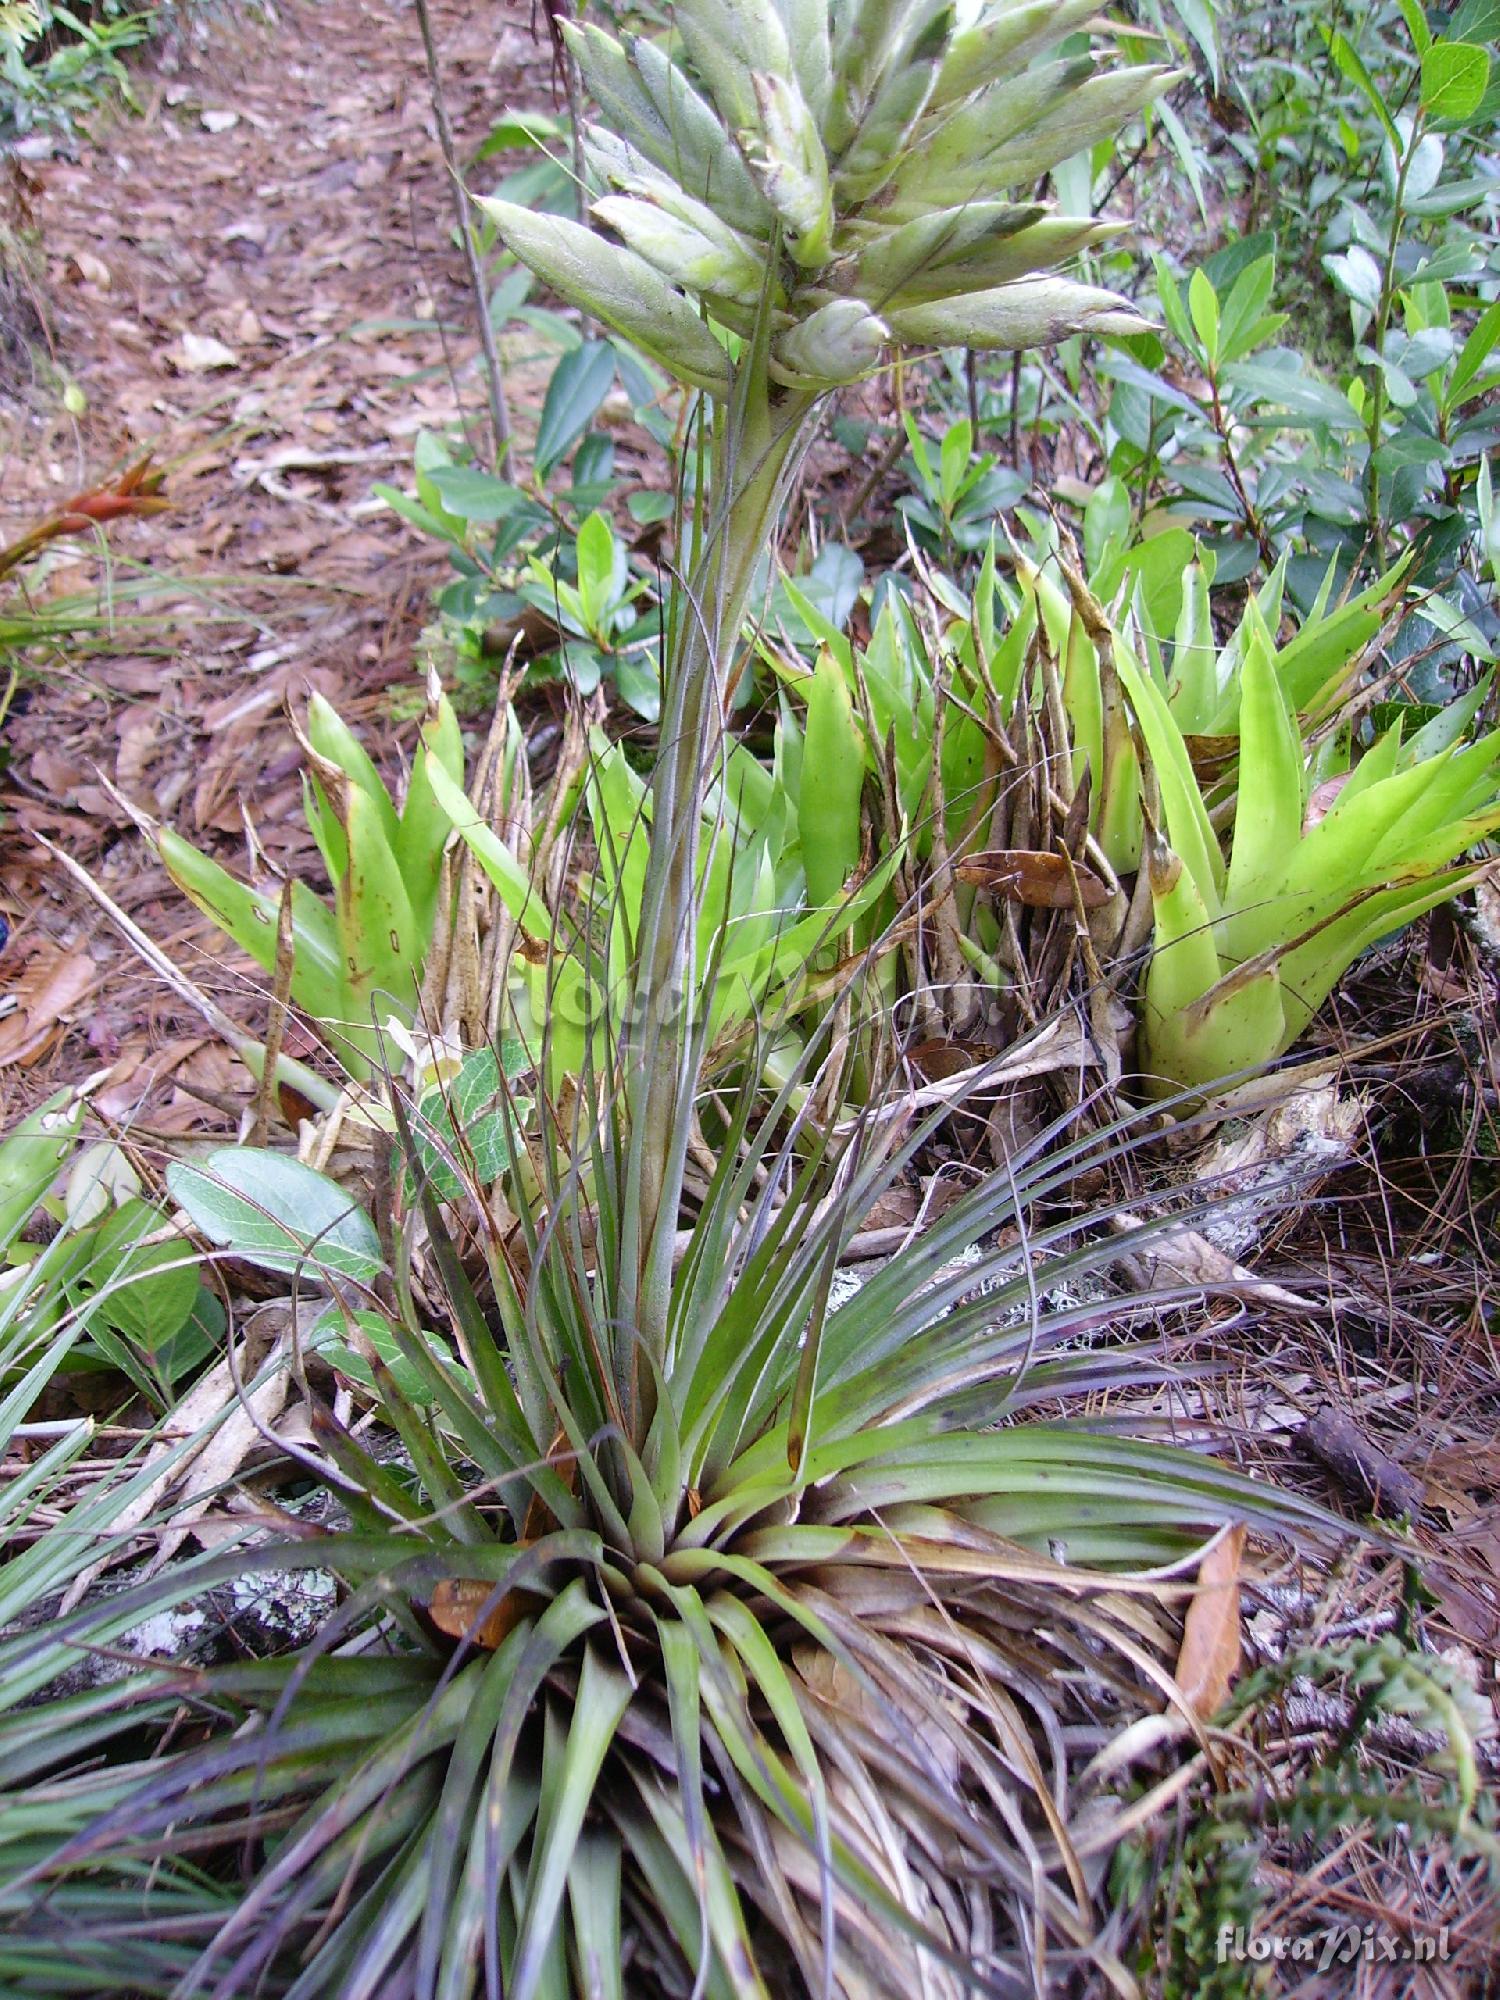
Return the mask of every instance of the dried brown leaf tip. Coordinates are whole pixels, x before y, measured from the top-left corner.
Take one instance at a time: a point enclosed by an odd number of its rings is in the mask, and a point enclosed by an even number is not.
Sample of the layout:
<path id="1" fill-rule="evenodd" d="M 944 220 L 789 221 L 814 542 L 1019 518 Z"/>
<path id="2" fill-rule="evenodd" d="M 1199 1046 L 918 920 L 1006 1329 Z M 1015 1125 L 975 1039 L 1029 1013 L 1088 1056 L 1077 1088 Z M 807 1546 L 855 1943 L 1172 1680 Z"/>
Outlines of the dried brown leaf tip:
<path id="1" fill-rule="evenodd" d="M 442 1578 L 435 1584 L 427 1612 L 432 1622 L 444 1635 L 490 1651 L 497 1650 L 521 1619 L 545 1602 L 528 1590 L 501 1590 L 492 1582 L 467 1578 Z"/>
<path id="2" fill-rule="evenodd" d="M 1237 1524 L 1214 1542 L 1200 1565 L 1197 1588 L 1187 1610 L 1175 1679 L 1185 1705 L 1198 1720 L 1207 1720 L 1223 1706 L 1239 1667 L 1241 1655 L 1240 1576 L 1246 1529 Z"/>
<path id="3" fill-rule="evenodd" d="M 956 862 L 953 872 L 960 881 L 986 887 L 1028 907 L 1047 909 L 1073 908 L 1076 896 L 1087 910 L 1104 906 L 1111 893 L 1100 878 L 1085 865 L 1057 852 L 1033 850 L 988 850 Z"/>

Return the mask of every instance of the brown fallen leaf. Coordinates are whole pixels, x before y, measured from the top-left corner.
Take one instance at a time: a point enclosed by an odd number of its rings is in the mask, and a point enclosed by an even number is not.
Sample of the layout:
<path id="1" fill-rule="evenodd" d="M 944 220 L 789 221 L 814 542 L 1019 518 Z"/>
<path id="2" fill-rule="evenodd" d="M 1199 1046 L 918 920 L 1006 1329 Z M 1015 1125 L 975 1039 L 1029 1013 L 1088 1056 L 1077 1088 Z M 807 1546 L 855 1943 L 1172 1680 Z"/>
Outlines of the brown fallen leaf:
<path id="1" fill-rule="evenodd" d="M 433 1624 L 447 1636 L 494 1652 L 519 1622 L 546 1601 L 535 1592 L 522 1589 L 502 1591 L 498 1596 L 495 1583 L 467 1578 L 442 1578 L 436 1583 L 427 1610 Z"/>
<path id="2" fill-rule="evenodd" d="M 51 946 L 36 951 L 11 989 L 17 1004 L 12 1011 L 0 1019 L 0 1065 L 20 1064 L 24 1067 L 38 1060 L 54 1042 L 62 1020 L 71 1014 L 95 985 L 98 969 L 86 951 L 62 952 Z"/>
<path id="3" fill-rule="evenodd" d="M 1074 884 L 1085 908 L 1099 908 L 1109 901 L 1110 892 L 1102 880 L 1086 865 L 1055 852 L 1032 850 L 991 850 L 969 856 L 953 865 L 958 880 L 987 887 L 1031 908 L 1064 909 L 1074 906 Z"/>
<path id="4" fill-rule="evenodd" d="M 196 373 L 235 368 L 239 366 L 239 355 L 216 337 L 185 331 L 176 346 L 168 351 L 167 357 L 180 372 Z"/>
<path id="5" fill-rule="evenodd" d="M 106 291 L 112 288 L 112 277 L 108 266 L 95 254 L 87 249 L 79 248 L 67 253 L 64 266 L 65 275 L 71 283 L 86 283 Z"/>
<path id="6" fill-rule="evenodd" d="M 72 797 L 86 780 L 89 774 L 87 765 L 60 754 L 44 746 L 32 754 L 27 770 L 32 781 L 43 792 L 59 799 Z"/>
<path id="7" fill-rule="evenodd" d="M 1306 806 L 1303 827 L 1304 834 L 1312 831 L 1327 815 L 1332 809 L 1353 773 L 1345 772 L 1326 779 L 1313 788 Z"/>
<path id="8" fill-rule="evenodd" d="M 907 1059 L 925 1081 L 935 1081 L 954 1076 L 984 1061 L 992 1051 L 972 1043 L 949 1040 L 928 1040 L 910 1047 L 906 1052 Z"/>
<path id="9" fill-rule="evenodd" d="M 1223 775 L 1236 760 L 1240 752 L 1240 737 L 1236 735 L 1188 734 L 1184 740 L 1195 777 L 1201 782 L 1212 782 Z"/>
<path id="10" fill-rule="evenodd" d="M 1246 1535 L 1244 1525 L 1235 1525 L 1213 1544 L 1200 1564 L 1197 1588 L 1186 1614 L 1182 1643 L 1174 1676 L 1186 1707 L 1200 1720 L 1207 1720 L 1224 1705 L 1241 1659 L 1240 1590 L 1241 1561 Z"/>

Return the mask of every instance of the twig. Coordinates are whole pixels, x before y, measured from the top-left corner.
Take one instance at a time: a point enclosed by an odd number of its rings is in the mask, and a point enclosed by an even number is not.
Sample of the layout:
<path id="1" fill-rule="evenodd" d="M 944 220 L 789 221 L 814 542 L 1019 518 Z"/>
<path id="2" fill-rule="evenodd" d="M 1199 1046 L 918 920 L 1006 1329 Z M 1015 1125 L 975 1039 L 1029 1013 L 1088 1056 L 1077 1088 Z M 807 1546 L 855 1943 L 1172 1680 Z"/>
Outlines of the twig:
<path id="1" fill-rule="evenodd" d="M 289 1005 L 295 955 L 291 882 L 289 878 L 283 881 L 278 920 L 273 993 L 269 1011 L 262 1072 L 258 1083 L 250 1145 L 260 1148 L 266 1144 L 272 1107 L 276 1100 L 276 1081 Z"/>
<path id="2" fill-rule="evenodd" d="M 1423 1482 L 1394 1461 L 1390 1456 L 1362 1432 L 1347 1413 L 1329 1406 L 1307 1423 L 1299 1433 L 1299 1441 L 1348 1489 L 1380 1515 L 1419 1517 L 1425 1500 Z"/>
<path id="3" fill-rule="evenodd" d="M 450 184 L 459 232 L 479 322 L 479 332 L 485 367 L 497 468 L 502 478 L 511 478 L 511 425 L 505 392 L 502 366 L 495 340 L 486 287 L 470 218 L 469 200 L 458 170 L 453 138 L 441 86 L 440 73 L 427 0 L 416 0 L 439 143 Z"/>
<path id="4" fill-rule="evenodd" d="M 889 471 L 906 442 L 904 429 L 899 428 L 887 439 L 875 464 L 869 468 L 840 513 L 840 532 L 846 534 L 878 485 Z"/>

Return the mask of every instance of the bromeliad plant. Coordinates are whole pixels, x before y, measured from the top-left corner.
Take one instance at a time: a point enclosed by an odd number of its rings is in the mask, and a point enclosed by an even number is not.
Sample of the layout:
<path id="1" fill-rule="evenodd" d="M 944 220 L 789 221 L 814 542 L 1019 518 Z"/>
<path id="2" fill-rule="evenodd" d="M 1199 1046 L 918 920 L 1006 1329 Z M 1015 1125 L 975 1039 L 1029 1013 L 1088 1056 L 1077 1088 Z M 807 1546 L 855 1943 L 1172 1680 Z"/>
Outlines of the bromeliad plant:
<path id="1" fill-rule="evenodd" d="M 31 1899 L 11 1886 L 96 1816 L 132 1794 L 140 1773 L 100 1759 L 102 1746 L 170 1726 L 179 1702 L 169 1687 L 144 1688 L 112 1662 L 162 1645 L 162 1627 L 124 1643 L 136 1621 L 130 1606 L 105 1599 L 90 1617 L 89 1654 L 57 1635 L 58 1596 L 121 1553 L 121 1521 L 146 1518 L 173 1456 L 203 1445 L 205 1434 L 176 1420 L 176 1444 L 146 1429 L 121 1456 L 118 1431 L 104 1448 L 93 1417 L 32 1422 L 49 1385 L 92 1347 L 139 1381 L 146 1371 L 121 1353 L 128 1340 L 153 1375 L 167 1374 L 167 1349 L 183 1353 L 181 1289 L 200 1290 L 200 1257 L 180 1234 L 170 1250 L 172 1272 L 145 1241 L 140 1215 L 123 1202 L 104 1226 L 88 1217 L 81 1183 L 104 1180 L 86 1151 L 74 1164 L 69 1195 L 45 1242 L 32 1242 L 26 1226 L 77 1148 L 87 1097 L 68 1088 L 0 1137 L 0 1797 L 0 1991 L 73 1999 L 81 1994 L 162 1993 L 191 1966 L 198 1944 L 233 1907 L 233 1889 L 216 1885 L 187 1858 L 163 1855 L 160 1891 L 148 1916 L 130 1905 L 135 1883 L 121 1877 L 125 1893 L 110 1909 L 125 1929 L 84 1937 L 110 1896 L 98 1877 L 53 1884 L 52 1915 L 66 1933 L 81 1919 L 76 1951 L 18 1923 Z M 102 1669 L 80 1683 L 81 1661 Z M 201 1614 L 186 1623 L 202 1632 Z"/>
<path id="2" fill-rule="evenodd" d="M 1223 644 L 1215 639 L 1210 603 L 1214 559 L 1181 529 L 1135 544 L 1106 541 L 1086 585 L 1075 559 L 1051 529 L 1015 560 L 1020 598 L 1015 623 L 1028 639 L 1035 633 L 1056 666 L 1071 741 L 1074 784 L 1090 775 L 1090 821 L 1114 870 L 1136 869 L 1143 850 L 1142 772 L 1135 716 L 1146 697 L 1135 692 L 1144 679 L 1152 682 L 1186 747 L 1206 802 L 1221 821 L 1233 812 L 1245 659 L 1257 637 L 1270 643 L 1272 667 L 1310 759 L 1318 743 L 1328 743 L 1339 717 L 1361 694 L 1364 674 L 1400 622 L 1409 557 L 1359 592 L 1337 597 L 1331 564 L 1314 601 L 1282 640 L 1287 563 L 1278 563 Z"/>
<path id="3" fill-rule="evenodd" d="M 1474 883 L 1489 864 L 1461 859 L 1500 827 L 1500 731 L 1467 743 L 1462 735 L 1485 701 L 1490 678 L 1404 741 L 1399 717 L 1353 767 L 1322 776 L 1328 765 L 1309 759 L 1286 685 L 1273 666 L 1274 644 L 1252 601 L 1241 685 L 1234 829 L 1226 865 L 1183 737 L 1164 699 L 1147 676 L 1133 676 L 1130 690 L 1159 786 L 1163 828 L 1148 832 L 1146 858 L 1155 917 L 1155 939 L 1143 992 L 1141 1068 L 1161 1088 L 1200 1087 L 1275 1059 L 1301 1034 L 1342 974 L 1367 947 Z"/>
<path id="4" fill-rule="evenodd" d="M 899 1104 L 834 1124 L 814 1062 L 841 1042 L 833 1016 L 764 1106 L 765 1044 L 744 1059 L 745 1088 L 703 1088 L 721 950 L 702 951 L 704 814 L 733 781 L 719 744 L 753 578 L 823 396 L 873 367 L 888 340 L 1032 344 L 1077 327 L 1131 325 L 1118 300 L 1031 272 L 1093 234 L 1006 195 L 1118 124 L 1162 86 L 1155 71 L 1088 77 L 1085 58 L 1036 63 L 1092 11 L 1074 2 L 995 6 L 963 21 L 928 0 L 777 6 L 682 0 L 672 49 L 580 29 L 573 43 L 612 132 L 590 136 L 595 167 L 618 188 L 597 209 L 630 249 L 558 219 L 492 203 L 500 233 L 549 282 L 708 396 L 683 578 L 667 608 L 661 750 L 624 959 L 631 1003 L 558 1101 L 538 1092 L 535 1134 L 513 1122 L 509 1149 L 527 1170 L 504 1227 L 476 1187 L 468 1252 L 450 1236 L 407 1111 L 376 1221 L 347 1207 L 314 1232 L 258 1203 L 242 1236 L 227 1230 L 213 1163 L 174 1175 L 172 1192 L 220 1242 L 264 1258 L 269 1224 L 349 1316 L 380 1310 L 415 1397 L 373 1351 L 367 1369 L 406 1460 L 386 1464 L 326 1415 L 317 1432 L 351 1524 L 271 1557 L 335 1572 L 352 1593 L 308 1656 L 198 1683 L 249 1725 L 149 1765 L 127 1801 L 83 1828 L 10 1891 L 28 1936 L 47 1930 L 46 1886 L 98 1869 L 125 1879 L 173 1841 L 248 1850 L 254 1875 L 175 1992 L 488 1996 L 942 1995 L 1034 1991 L 1057 1965 L 1092 1983 L 1116 1977 L 1093 1904 L 1091 1855 L 1114 1834 L 1109 1810 L 1085 1833 L 1056 1703 L 1083 1681 L 1128 1713 L 1172 1646 L 1141 1566 L 1191 1559 L 1203 1531 L 1232 1516 L 1308 1524 L 1312 1512 L 1190 1455 L 1052 1421 L 1013 1422 L 1035 1404 L 1155 1376 L 1156 1354 L 1093 1350 L 1099 1303 L 1042 1305 L 1042 1287 L 1095 1277 L 1120 1246 L 1067 1220 L 1025 1240 L 1029 1209 L 1070 1189 L 1099 1142 L 1053 1131 L 951 1207 L 851 1297 L 835 1294 L 837 1267 L 861 1222 L 936 1132 Z M 451 1173 L 464 1172 L 464 1147 L 427 1131 Z M 179 1578 L 136 1594 L 137 1610 L 184 1586 Z M 199 1575 L 243 1573 L 243 1555 Z"/>
<path id="5" fill-rule="evenodd" d="M 1488 678 L 1404 741 L 1400 718 L 1355 762 L 1351 716 L 1371 705 L 1367 670 L 1402 618 L 1408 558 L 1361 592 L 1336 601 L 1331 568 L 1309 612 L 1280 644 L 1285 564 L 1278 565 L 1222 647 L 1212 638 L 1206 571 L 1163 535 L 1160 544 L 1103 551 L 1093 581 L 1115 601 L 1107 612 L 1063 545 L 1038 562 L 1017 554 L 1020 602 L 1000 656 L 1017 667 L 1025 653 L 1064 716 L 1072 771 L 1057 777 L 1065 809 L 1086 805 L 1100 878 L 1090 922 L 1106 965 L 1134 950 L 1141 894 L 1125 910 L 1118 879 L 1144 869 L 1155 936 L 1140 999 L 1137 1066 L 1157 1091 L 1189 1091 L 1272 1062 L 1303 1034 L 1339 978 L 1366 948 L 1472 884 L 1487 862 L 1462 860 L 1500 825 L 1500 735 L 1465 740 L 1488 695 Z M 1049 700 L 1031 694 L 1045 736 Z M 1010 685 L 1012 701 L 1030 687 L 1025 674 Z"/>
<path id="6" fill-rule="evenodd" d="M 434 683 L 423 728 L 424 755 L 418 759 L 399 811 L 363 746 L 322 695 L 312 695 L 301 740 L 308 764 L 303 786 L 307 818 L 333 886 L 332 906 L 299 880 L 288 883 L 284 899 L 243 883 L 172 830 L 140 821 L 173 882 L 268 974 L 286 973 L 291 1000 L 322 1026 L 337 1057 L 354 1078 L 368 1077 L 381 1052 L 377 1019 L 393 1015 L 409 1025 L 423 990 L 444 890 L 443 856 L 452 825 L 432 786 L 434 774 L 462 791 L 465 758 L 458 723 L 446 698 Z"/>
<path id="7" fill-rule="evenodd" d="M 613 1197 L 622 1219 L 623 1288 L 613 1344 L 624 1430 L 634 1441 L 645 1435 L 665 1348 L 672 1250 L 698 1071 L 692 971 L 697 825 L 729 695 L 731 663 L 753 584 L 785 492 L 827 394 L 870 373 L 891 342 L 1007 348 L 1039 345 L 1083 328 L 1115 332 L 1137 324 L 1124 299 L 1039 272 L 1098 238 L 1102 224 L 1053 217 L 1015 194 L 1060 160 L 1118 128 L 1170 81 L 1155 68 L 1097 74 L 1088 55 L 1040 62 L 1089 16 L 1085 4 L 993 6 L 964 24 L 931 0 L 840 7 L 698 0 L 677 10 L 674 48 L 588 26 L 567 30 L 584 80 L 602 115 L 586 134 L 586 158 L 613 191 L 594 204 L 596 217 L 623 240 L 505 202 L 483 203 L 509 248 L 566 299 L 626 336 L 677 379 L 707 395 L 684 583 L 668 606 L 661 733 L 630 1031 L 623 1046 L 630 1134 Z"/>
<path id="8" fill-rule="evenodd" d="M 1006 576 L 989 550 L 969 596 L 925 564 L 915 601 L 886 591 L 868 646 L 854 645 L 790 582 L 784 594 L 822 651 L 815 671 L 768 645 L 767 652 L 819 731 L 820 807 L 841 817 L 844 852 L 859 853 L 862 811 L 910 849 L 896 883 L 903 898 L 924 907 L 923 946 L 908 951 L 917 1016 L 929 1035 L 973 1037 L 983 1016 L 1030 1019 L 1060 1001 L 1080 972 L 1107 993 L 1154 934 L 1154 955 L 1140 995 L 1137 1064 L 1160 1090 L 1188 1090 L 1273 1061 L 1303 1033 L 1341 975 L 1365 948 L 1470 885 L 1485 862 L 1461 862 L 1500 822 L 1500 744 L 1464 740 L 1486 702 L 1487 681 L 1403 741 L 1399 719 L 1352 767 L 1359 718 L 1375 707 L 1371 668 L 1406 614 L 1410 556 L 1358 593 L 1336 597 L 1332 567 L 1306 615 L 1286 625 L 1281 562 L 1221 643 L 1210 618 L 1211 559 L 1180 529 L 1132 543 L 1127 532 L 1091 534 L 1090 578 L 1055 524 L 1036 522 L 1030 547 L 1013 547 Z"/>
<path id="9" fill-rule="evenodd" d="M 235 1151 L 172 1171 L 170 1188 L 205 1233 L 239 1255 L 328 1290 L 404 1456 L 391 1461 L 315 1407 L 322 1472 L 349 1525 L 139 1586 L 55 1628 L 62 1645 L 262 1567 L 332 1571 L 349 1594 L 303 1657 L 193 1675 L 182 1691 L 239 1727 L 127 1772 L 56 1781 L 52 1809 L 77 1829 L 0 1890 L 14 1945 L 32 1961 L 64 1922 L 71 1950 L 94 1956 L 177 1893 L 154 1888 L 157 1857 L 258 1855 L 232 1912 L 211 1901 L 183 1931 L 199 1948 L 171 1995 L 383 1993 L 740 2000 L 797 1994 L 1022 1993 L 1066 1967 L 1091 1988 L 1114 1977 L 1089 1864 L 1137 1814 L 1073 1765 L 1061 1720 L 1080 1676 L 1111 1717 L 1170 1696 L 1171 1584 L 1140 1570 L 1190 1564 L 1203 1532 L 1234 1517 L 1315 1530 L 1317 1511 L 1190 1454 L 1132 1440 L 1096 1415 L 1099 1392 L 1159 1380 L 1160 1347 L 1086 1340 L 1121 1312 L 1098 1288 L 1121 1243 L 1092 1219 L 1062 1221 L 1025 1240 L 1028 1212 L 1067 1193 L 1100 1144 L 1053 1127 L 851 1293 L 834 1293 L 835 1266 L 867 1210 L 898 1183 L 945 1116 L 867 1118 L 847 1145 L 815 1118 L 816 1079 L 802 1074 L 761 1117 L 753 1091 L 723 1099 L 712 1128 L 719 1158 L 674 1275 L 651 1419 L 637 1441 L 626 1430 L 613 1354 L 625 1216 L 578 1202 L 630 1137 L 621 1099 L 592 1119 L 509 1133 L 545 1189 L 544 1220 L 482 1230 L 480 1283 L 447 1233 L 414 1123 L 402 1113 L 401 1161 L 419 1192 L 370 1219 L 331 1183 L 282 1156 Z M 442 1145 L 444 1170 L 468 1175 L 463 1142 Z M 1102 1136 L 1106 1153 L 1135 1143 L 1117 1126 Z M 1176 1215 L 1124 1242 L 1141 1251 Z"/>
<path id="10" fill-rule="evenodd" d="M 301 740 L 310 766 L 305 782 L 307 813 L 333 884 L 332 907 L 299 880 L 286 885 L 286 914 L 277 895 L 241 882 L 174 832 L 141 820 L 172 880 L 319 1024 L 335 1057 L 356 1083 L 371 1084 L 392 1047 L 410 1052 L 418 1020 L 470 1039 L 492 1027 L 519 1045 L 532 1068 L 544 1059 L 550 1088 L 568 1087 L 618 1039 L 632 1007 L 634 941 L 639 931 L 652 821 L 650 792 L 618 746 L 570 730 L 534 849 L 521 724 L 502 696 L 490 748 L 466 787 L 464 747 L 451 706 L 433 687 L 412 779 L 398 809 L 362 746 L 323 698 L 313 696 Z M 796 730 L 770 771 L 736 747 L 702 800 L 694 877 L 699 906 L 693 972 L 707 1006 L 706 1071 L 722 1069 L 755 1019 L 816 1015 L 848 981 L 820 979 L 819 947 L 863 922 L 882 895 L 900 857 L 888 856 L 844 899 L 844 885 L 860 856 L 856 777 L 852 852 L 835 815 L 799 810 L 800 735 Z M 546 859 L 587 824 L 594 862 L 564 886 Z M 481 928 L 462 876 L 476 867 L 496 894 Z M 495 801 L 486 814 L 473 801 L 482 791 Z"/>

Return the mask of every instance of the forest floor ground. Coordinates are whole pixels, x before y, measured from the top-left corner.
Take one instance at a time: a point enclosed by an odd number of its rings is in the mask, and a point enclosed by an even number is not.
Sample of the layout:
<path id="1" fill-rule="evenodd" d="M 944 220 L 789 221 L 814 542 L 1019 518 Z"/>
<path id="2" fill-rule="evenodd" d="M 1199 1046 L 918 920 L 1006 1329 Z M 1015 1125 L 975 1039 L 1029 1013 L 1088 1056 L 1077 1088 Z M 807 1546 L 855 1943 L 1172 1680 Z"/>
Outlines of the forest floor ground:
<path id="1" fill-rule="evenodd" d="M 0 1108 L 7 1121 L 64 1082 L 107 1069 L 95 1105 L 170 1132 L 223 1126 L 212 1100 L 233 1095 L 232 1058 L 150 973 L 30 837 L 40 833 L 82 861 L 127 914 L 247 1025 L 264 1002 L 244 991 L 231 947 L 168 886 L 121 800 L 170 823 L 234 867 L 252 837 L 279 867 L 316 867 L 287 707 L 317 688 L 394 765 L 421 705 L 414 655 L 444 561 L 372 493 L 377 481 L 407 486 L 415 434 L 465 424 L 485 449 L 474 321 L 414 18 L 393 0 L 290 0 L 274 20 L 215 15 L 211 42 L 184 33 L 152 47 L 134 82 L 142 114 L 104 117 L 72 154 L 11 161 L 11 221 L 37 248 L 17 309 L 33 336 L 0 354 L 0 547 L 85 488 L 148 453 L 166 473 L 167 512 L 114 526 L 105 558 L 48 569 L 42 602 L 78 590 L 115 606 L 114 631 L 82 657 L 70 647 L 19 691 L 6 727 L 0 905 L 10 929 L 5 982 L 20 1004 L 0 1024 Z M 482 10 L 435 0 L 444 90 L 461 158 L 510 104 L 552 102 L 550 48 L 533 40 L 524 9 Z M 523 437 L 547 370 L 513 364 L 510 390 Z M 133 588 L 143 572 L 160 594 L 138 609 Z M 87 401 L 75 419 L 61 401 L 69 382 Z"/>

